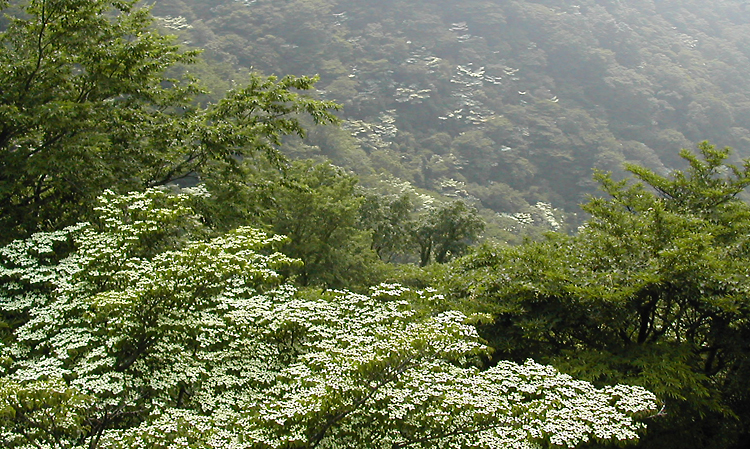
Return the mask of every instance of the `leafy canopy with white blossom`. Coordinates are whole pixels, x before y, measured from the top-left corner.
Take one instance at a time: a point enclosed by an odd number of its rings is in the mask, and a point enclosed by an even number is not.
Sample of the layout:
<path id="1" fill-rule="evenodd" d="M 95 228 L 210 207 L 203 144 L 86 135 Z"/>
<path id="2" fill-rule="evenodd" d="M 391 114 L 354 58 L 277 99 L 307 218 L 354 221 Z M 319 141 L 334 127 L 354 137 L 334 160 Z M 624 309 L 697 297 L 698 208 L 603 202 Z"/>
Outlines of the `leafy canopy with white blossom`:
<path id="1" fill-rule="evenodd" d="M 381 285 L 365 295 L 342 291 L 302 294 L 286 283 L 275 270 L 297 262 L 273 250 L 284 238 L 245 227 L 214 238 L 207 237 L 190 205 L 193 196 L 153 189 L 124 196 L 107 193 L 100 198 L 98 220 L 12 243 L 0 250 L 0 316 L 3 320 L 0 389 L 0 443 L 6 448 L 146 448 L 213 447 L 219 448 L 448 447 L 484 448 L 499 447 L 573 446 L 586 441 L 632 442 L 644 428 L 643 419 L 656 413 L 657 401 L 646 389 L 621 385 L 600 389 L 532 361 L 519 365 L 507 361 L 485 370 L 478 366 L 488 351 L 467 316 L 453 311 L 428 316 L 411 305 L 416 301 L 430 301 L 436 292 L 412 290 L 398 285 Z"/>

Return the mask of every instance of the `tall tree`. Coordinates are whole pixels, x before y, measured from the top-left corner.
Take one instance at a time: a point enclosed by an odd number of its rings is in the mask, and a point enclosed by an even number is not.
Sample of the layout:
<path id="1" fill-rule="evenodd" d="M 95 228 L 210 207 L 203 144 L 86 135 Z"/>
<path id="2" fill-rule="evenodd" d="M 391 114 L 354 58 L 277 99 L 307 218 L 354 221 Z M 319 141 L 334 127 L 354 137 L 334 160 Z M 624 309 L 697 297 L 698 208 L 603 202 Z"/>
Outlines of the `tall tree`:
<path id="1" fill-rule="evenodd" d="M 750 374 L 748 283 L 750 272 L 746 263 L 750 248 L 750 207 L 736 196 L 750 183 L 750 161 L 739 168 L 726 163 L 730 151 L 702 143 L 697 154 L 682 150 L 689 169 L 662 176 L 642 167 L 627 167 L 642 182 L 614 181 L 609 174 L 596 174 L 607 196 L 592 199 L 583 207 L 592 217 L 576 237 L 554 236 L 546 241 L 504 251 L 486 251 L 467 261 L 469 270 L 455 276 L 457 294 L 486 304 L 496 317 L 486 334 L 506 357 L 521 358 L 534 357 L 601 384 L 619 382 L 636 383 L 653 391 L 665 401 L 665 417 L 655 421 L 645 447 L 701 448 L 706 447 L 741 447 L 748 433 L 750 403 L 743 385 Z"/>
<path id="2" fill-rule="evenodd" d="M 430 263 L 433 256 L 436 263 L 445 263 L 454 257 L 459 256 L 468 248 L 469 244 L 477 238 L 484 228 L 484 222 L 477 214 L 476 209 L 468 207 L 464 202 L 456 200 L 430 209 L 418 219 L 414 232 L 415 238 L 420 248 L 420 266 L 425 266 Z"/>
<path id="3" fill-rule="evenodd" d="M 405 193 L 398 195 L 383 195 L 375 192 L 365 193 L 359 215 L 360 226 L 372 232 L 371 249 L 376 252 L 380 259 L 390 263 L 400 256 L 410 253 L 413 240 L 411 233 L 413 225 L 411 218 L 413 206 L 409 194 Z"/>
<path id="4" fill-rule="evenodd" d="M 275 233 L 288 236 L 290 240 L 284 248 L 285 253 L 302 261 L 303 265 L 294 270 L 302 286 L 323 285 L 332 288 L 354 287 L 354 285 L 368 285 L 368 270 L 379 262 L 375 253 L 369 247 L 366 233 L 356 226 L 363 198 L 355 189 L 358 181 L 357 177 L 334 165 L 307 160 L 293 162 L 286 172 L 286 179 L 279 180 L 269 187 L 273 205 L 263 221 L 268 224 Z"/>
<path id="5" fill-rule="evenodd" d="M 204 108 L 194 104 L 193 97 L 202 90 L 190 76 L 180 80 L 165 78 L 164 71 L 178 63 L 192 63 L 198 54 L 194 51 L 181 52 L 171 39 L 156 32 L 148 10 L 136 7 L 136 0 L 31 0 L 0 3 L 10 16 L 7 28 L 0 32 L 0 163 L 0 241 L 6 242 L 34 231 L 77 222 L 106 187 L 124 191 L 168 183 L 194 173 L 209 174 L 208 163 L 215 160 L 232 167 L 248 156 L 263 155 L 277 162 L 281 157 L 275 148 L 283 134 L 304 132 L 292 113 L 309 112 L 318 123 L 336 121 L 328 111 L 334 104 L 311 100 L 292 91 L 310 89 L 315 79 L 287 77 L 281 80 L 253 76 L 247 86 L 231 92 L 217 104 Z"/>

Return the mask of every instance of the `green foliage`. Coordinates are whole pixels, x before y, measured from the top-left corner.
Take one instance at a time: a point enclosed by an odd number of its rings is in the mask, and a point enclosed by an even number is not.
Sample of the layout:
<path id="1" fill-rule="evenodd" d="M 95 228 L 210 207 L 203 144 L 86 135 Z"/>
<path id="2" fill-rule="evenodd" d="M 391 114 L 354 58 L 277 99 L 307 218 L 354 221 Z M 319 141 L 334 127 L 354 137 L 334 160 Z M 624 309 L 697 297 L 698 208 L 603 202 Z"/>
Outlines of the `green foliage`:
<path id="1" fill-rule="evenodd" d="M 447 180 L 488 188 L 502 182 L 521 197 L 506 201 L 488 197 L 488 193 L 467 188 L 468 194 L 481 199 L 489 226 L 505 227 L 504 219 L 493 213 L 518 213 L 518 205 L 546 202 L 571 214 L 597 185 L 589 180 L 592 169 L 611 170 L 619 176 L 623 161 L 647 166 L 658 171 L 683 168 L 677 149 L 704 139 L 735 147 L 743 158 L 750 139 L 750 84 L 743 74 L 750 72 L 747 9 L 737 0 L 716 0 L 710 3 L 690 0 L 621 2 L 585 0 L 573 3 L 557 0 L 490 1 L 400 0 L 377 2 L 370 0 L 290 0 L 283 2 L 214 0 L 208 8 L 202 0 L 184 0 L 180 9 L 170 0 L 157 0 L 154 9 L 158 16 L 181 15 L 192 28 L 181 29 L 181 38 L 210 49 L 212 60 L 269 73 L 320 73 L 318 96 L 342 102 L 341 116 L 361 147 L 350 164 L 338 156 L 355 152 L 341 139 L 323 153 L 335 163 L 364 175 L 375 170 L 438 192 Z"/>
<path id="2" fill-rule="evenodd" d="M 8 447 L 28 447 L 33 444 L 39 447 L 61 447 L 68 441 L 74 441 L 80 438 L 85 432 L 84 412 L 93 403 L 92 398 L 78 393 L 77 389 L 69 387 L 62 379 L 40 380 L 31 380 L 23 382 L 17 382 L 3 377 L 0 381 L 0 429 L 13 429 L 13 433 L 2 435 Z"/>
<path id="3" fill-rule="evenodd" d="M 284 248 L 285 253 L 302 261 L 303 265 L 294 270 L 302 286 L 319 285 L 336 288 L 371 285 L 372 272 L 379 263 L 376 256 L 369 248 L 366 234 L 356 226 L 362 198 L 355 190 L 357 178 L 340 168 L 327 163 L 315 163 L 311 161 L 293 162 L 286 172 L 286 178 L 271 186 L 272 208 L 264 220 L 275 233 L 285 235 L 290 239 Z"/>
<path id="4" fill-rule="evenodd" d="M 614 181 L 611 174 L 596 175 L 608 198 L 594 198 L 584 207 L 593 217 L 575 238 L 555 235 L 513 250 L 485 246 L 458 266 L 383 270 L 382 260 L 409 260 L 418 245 L 420 266 L 460 256 L 484 229 L 471 195 L 518 223 L 537 220 L 528 211 L 535 209 L 549 229 L 561 229 L 551 204 L 571 204 L 585 185 L 579 178 L 592 167 L 610 168 L 626 159 L 663 163 L 650 148 L 702 132 L 744 138 L 734 104 L 747 96 L 740 86 L 731 101 L 707 88 L 712 82 L 739 87 L 725 61 L 745 61 L 732 51 L 707 67 L 688 49 L 657 55 L 637 38 L 653 22 L 630 20 L 631 6 L 587 1 L 574 6 L 557 2 L 463 3 L 390 1 L 375 14 L 371 3 L 353 1 L 343 13 L 332 0 L 273 2 L 158 2 L 171 15 L 192 6 L 187 19 L 161 17 L 157 24 L 208 45 L 219 64 L 199 67 L 207 75 L 245 73 L 234 63 L 257 64 L 268 72 L 321 72 L 321 98 L 343 98 L 349 120 L 343 131 L 315 131 L 311 142 L 283 137 L 303 134 L 309 125 L 335 122 L 335 104 L 305 96 L 319 78 L 241 76 L 247 82 L 210 81 L 225 97 L 208 97 L 188 71 L 198 52 L 177 50 L 173 38 L 158 34 L 147 9 L 138 9 L 134 1 L 0 0 L 7 15 L 0 26 L 0 230 L 0 322 L 0 441 L 6 448 L 305 447 L 552 447 L 632 443 L 654 417 L 647 446 L 695 447 L 739 445 L 750 419 L 747 299 L 748 206 L 736 198 L 750 182 L 750 162 L 739 168 L 727 164 L 730 153 L 701 143 L 699 156 L 683 150 L 688 169 L 667 175 L 631 164 L 626 167 L 646 185 Z M 415 209 L 416 194 L 361 195 L 355 177 L 338 167 L 308 161 L 285 165 L 282 143 L 298 156 L 328 155 L 367 173 L 384 170 L 466 200 Z M 343 290 L 295 290 L 287 276 L 306 286 L 363 288 L 385 275 L 411 283 L 414 288 L 384 283 L 362 295 Z M 190 181 L 199 178 L 206 186 L 175 194 L 149 187 Z M 429 277 L 447 277 L 455 297 L 445 298 L 429 286 Z M 493 367 L 485 369 L 491 352 L 471 323 L 477 323 L 496 350 Z M 491 312 L 491 317 L 451 311 L 457 297 L 469 311 Z M 682 83 L 674 84 L 654 66 L 673 68 Z M 690 35 L 679 34 L 667 46 L 694 45 Z M 655 417 L 659 402 L 645 387 L 658 394 L 667 417 Z M 709 70 L 711 82 L 684 78 Z M 575 78 L 589 82 L 586 92 L 568 83 Z M 247 226 L 248 221 L 274 231 L 275 237 Z M 526 360 L 532 356 L 569 374 Z"/>
<path id="5" fill-rule="evenodd" d="M 435 293 L 382 284 L 365 296 L 344 291 L 298 294 L 276 271 L 295 262 L 272 249 L 285 240 L 246 227 L 209 239 L 202 237 L 188 194 L 174 195 L 154 189 L 122 196 L 107 194 L 100 198 L 98 224 L 85 224 L 15 242 L 0 250 L 0 313 L 16 317 L 3 340 L 2 353 L 9 357 L 0 386 L 0 441 L 7 448 L 163 448 L 179 446 L 211 448 L 444 447 L 505 447 L 572 446 L 589 441 L 633 442 L 658 405 L 653 395 L 640 387 L 616 386 L 599 389 L 529 360 L 521 366 L 507 361 L 485 371 L 475 366 L 489 353 L 465 315 L 454 311 L 426 315 L 412 308 L 412 302 L 430 303 Z M 68 245 L 68 257 L 56 258 L 55 246 Z"/>
<path id="6" fill-rule="evenodd" d="M 421 216 L 415 227 L 414 235 L 420 249 L 420 266 L 425 266 L 430 263 L 431 257 L 438 263 L 444 263 L 454 257 L 459 256 L 464 252 L 471 242 L 475 240 L 484 228 L 484 221 L 477 216 L 476 209 L 470 208 L 462 201 L 455 201 L 440 205 L 429 210 Z"/>
<path id="7" fill-rule="evenodd" d="M 668 206 L 672 211 L 693 213 L 724 226 L 730 226 L 733 219 L 741 220 L 745 217 L 735 217 L 745 212 L 743 203 L 734 200 L 750 183 L 750 162 L 746 161 L 741 168 L 725 163 L 731 153 L 729 148 L 718 149 L 707 142 L 702 142 L 698 146 L 701 158 L 686 149 L 680 151 L 680 156 L 690 164 L 686 172 L 677 172 L 670 178 L 660 177 L 651 170 L 643 167 L 628 165 L 627 169 L 639 179 L 645 182 L 665 198 Z"/>
<path id="8" fill-rule="evenodd" d="M 192 101 L 202 91 L 189 75 L 180 80 L 165 78 L 164 71 L 177 64 L 190 64 L 196 59 L 197 51 L 180 52 L 171 38 L 155 32 L 149 10 L 136 7 L 134 1 L 31 0 L 12 4 L 23 7 L 23 12 L 14 12 L 7 27 L 0 34 L 0 82 L 3 86 L 0 102 L 0 207 L 2 243 L 38 230 L 50 230 L 74 223 L 90 212 L 96 198 L 107 188 L 122 191 L 166 184 L 197 173 L 209 179 L 214 172 L 224 173 L 243 159 L 259 155 L 278 163 L 283 158 L 275 151 L 283 134 L 304 133 L 293 113 L 309 113 L 315 122 L 328 123 L 336 121 L 329 111 L 335 104 L 312 100 L 296 92 L 312 88 L 315 78 L 266 78 L 254 75 L 247 86 L 235 89 L 215 105 L 201 108 Z"/>
<path id="9" fill-rule="evenodd" d="M 167 39 L 149 31 L 150 20 L 146 11 L 133 9 L 132 2 L 76 1 L 27 1 L 24 15 L 18 14 L 1 34 L 2 84 L 0 146 L 4 174 L 0 188 L 0 205 L 3 217 L 4 241 L 20 233 L 31 231 L 71 214 L 70 208 L 80 207 L 80 202 L 94 199 L 105 186 L 116 183 L 115 170 L 126 179 L 134 175 L 132 164 L 153 156 L 123 149 L 125 134 L 134 137 L 133 129 L 115 129 L 124 122 L 135 122 L 151 106 L 158 120 L 157 109 L 184 105 L 187 98 L 198 89 L 191 83 L 180 85 L 174 80 L 167 89 L 161 87 L 163 69 L 172 64 L 193 59 L 195 52 L 180 54 Z"/>
<path id="10" fill-rule="evenodd" d="M 464 271 L 453 276 L 453 290 L 470 308 L 491 311 L 496 318 L 485 334 L 503 355 L 518 359 L 534 357 L 572 374 L 602 384 L 621 382 L 643 385 L 665 401 L 666 417 L 656 420 L 645 447 L 728 447 L 735 443 L 747 421 L 747 399 L 737 388 L 737 381 L 747 375 L 747 318 L 747 241 L 750 207 L 735 196 L 748 185 L 750 166 L 739 168 L 726 164 L 728 152 L 702 142 L 699 155 L 682 151 L 690 169 L 664 177 L 644 168 L 631 166 L 627 168 L 645 184 L 614 181 L 608 173 L 596 175 L 608 197 L 592 198 L 583 208 L 592 215 L 576 237 L 550 235 L 547 241 L 507 250 L 486 248 L 465 261 Z"/>
<path id="11" fill-rule="evenodd" d="M 365 194 L 360 211 L 359 221 L 361 226 L 372 231 L 372 238 L 371 249 L 375 251 L 380 259 L 389 262 L 410 252 L 412 240 L 411 231 L 412 226 L 411 217 L 413 206 L 410 196 L 406 194 L 385 196 L 375 193 Z"/>
<path id="12" fill-rule="evenodd" d="M 280 277 L 273 269 L 293 262 L 279 253 L 263 254 L 261 249 L 282 241 L 246 227 L 209 241 L 189 241 L 189 230 L 197 226 L 186 195 L 173 196 L 157 189 L 122 197 L 106 194 L 98 205 L 99 225 L 84 224 L 51 234 L 37 234 L 29 241 L 17 241 L 2 249 L 2 317 L 13 317 L 10 337 L 2 351 L 9 359 L 7 400 L 13 410 L 4 425 L 6 444 L 17 440 L 19 433 L 32 435 L 26 428 L 33 425 L 35 434 L 44 433 L 44 439 L 64 439 L 49 447 L 66 447 L 74 442 L 87 440 L 95 447 L 105 429 L 128 426 L 145 418 L 160 404 L 178 404 L 195 393 L 191 388 L 214 366 L 207 352 L 238 343 L 224 331 L 229 318 L 223 314 L 232 309 L 226 300 L 240 290 L 258 294 L 279 284 Z M 18 395 L 43 387 L 49 389 L 36 404 Z M 53 260 L 62 243 L 73 246 L 73 252 L 61 260 Z M 48 416 L 49 425 L 41 425 L 35 416 Z"/>

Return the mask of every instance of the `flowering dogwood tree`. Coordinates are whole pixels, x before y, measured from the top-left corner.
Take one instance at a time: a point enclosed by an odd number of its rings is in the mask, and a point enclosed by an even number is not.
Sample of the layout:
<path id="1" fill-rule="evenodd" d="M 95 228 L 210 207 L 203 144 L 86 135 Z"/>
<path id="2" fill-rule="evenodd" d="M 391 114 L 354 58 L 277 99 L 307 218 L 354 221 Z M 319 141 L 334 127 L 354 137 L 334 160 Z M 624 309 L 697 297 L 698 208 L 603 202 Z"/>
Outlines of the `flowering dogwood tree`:
<path id="1" fill-rule="evenodd" d="M 569 448 L 588 441 L 632 442 L 644 428 L 643 419 L 656 413 L 656 398 L 641 388 L 620 385 L 601 389 L 530 361 L 522 365 L 506 362 L 481 370 L 477 364 L 488 352 L 467 317 L 454 311 L 430 315 L 410 306 L 415 300 L 428 301 L 434 293 L 390 285 L 377 286 L 367 296 L 344 291 L 302 294 L 284 282 L 275 270 L 297 262 L 273 250 L 284 239 L 245 227 L 210 239 L 189 206 L 191 195 L 150 190 L 121 197 L 107 192 L 100 200 L 98 221 L 12 243 L 0 250 L 0 351 L 0 445 L 9 448 L 349 448 L 464 447 L 468 448 L 560 446 Z"/>

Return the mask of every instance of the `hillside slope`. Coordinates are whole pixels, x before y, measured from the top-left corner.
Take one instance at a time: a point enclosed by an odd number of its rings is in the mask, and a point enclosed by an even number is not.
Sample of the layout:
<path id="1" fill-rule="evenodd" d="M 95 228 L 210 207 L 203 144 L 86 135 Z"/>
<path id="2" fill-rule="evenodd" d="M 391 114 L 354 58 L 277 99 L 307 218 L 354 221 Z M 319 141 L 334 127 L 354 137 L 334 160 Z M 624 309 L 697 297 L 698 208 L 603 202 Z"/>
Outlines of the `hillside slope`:
<path id="1" fill-rule="evenodd" d="M 750 155 L 750 8 L 744 0 L 677 0 L 668 2 L 649 0 L 537 0 L 533 1 L 445 0 L 215 0 L 156 0 L 154 13 L 187 43 L 207 49 L 205 56 L 215 69 L 229 74 L 243 68 L 270 74 L 320 75 L 318 95 L 344 104 L 345 131 L 315 130 L 304 144 L 295 142 L 289 152 L 299 156 L 324 155 L 357 171 L 364 179 L 373 174 L 388 174 L 422 188 L 464 198 L 516 222 L 539 201 L 573 213 L 586 194 L 594 192 L 591 174 L 594 167 L 618 172 L 625 161 L 640 163 L 664 172 L 679 167 L 678 150 L 707 139 L 720 146 L 734 147 L 739 158 Z"/>

